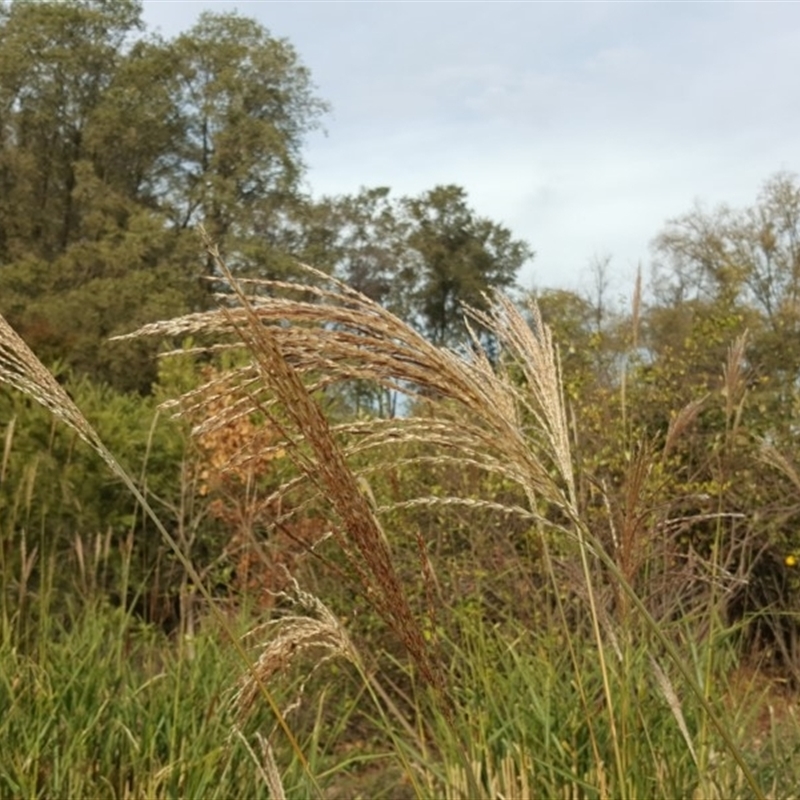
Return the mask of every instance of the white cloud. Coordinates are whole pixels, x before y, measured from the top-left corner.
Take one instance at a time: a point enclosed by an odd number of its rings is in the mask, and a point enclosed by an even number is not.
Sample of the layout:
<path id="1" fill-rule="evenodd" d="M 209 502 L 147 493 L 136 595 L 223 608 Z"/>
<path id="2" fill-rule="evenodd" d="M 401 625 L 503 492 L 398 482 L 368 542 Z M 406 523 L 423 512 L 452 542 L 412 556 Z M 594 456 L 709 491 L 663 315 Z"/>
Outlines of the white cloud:
<path id="1" fill-rule="evenodd" d="M 637 262 L 649 260 L 648 243 L 668 218 L 690 210 L 696 199 L 742 205 L 753 201 L 762 182 L 778 169 L 800 170 L 796 133 L 800 128 L 797 77 L 800 72 L 800 3 L 240 3 L 145 0 L 145 20 L 170 35 L 189 26 L 201 9 L 229 10 L 235 7 L 293 43 L 334 112 L 326 124 L 329 136 L 312 135 L 306 154 L 310 185 L 319 193 L 349 193 L 364 185 L 390 185 L 396 193 L 419 193 L 440 182 L 464 185 L 477 212 L 506 223 L 538 252 L 526 280 L 577 287 L 592 255 L 611 253 L 621 286 L 628 283 Z"/>

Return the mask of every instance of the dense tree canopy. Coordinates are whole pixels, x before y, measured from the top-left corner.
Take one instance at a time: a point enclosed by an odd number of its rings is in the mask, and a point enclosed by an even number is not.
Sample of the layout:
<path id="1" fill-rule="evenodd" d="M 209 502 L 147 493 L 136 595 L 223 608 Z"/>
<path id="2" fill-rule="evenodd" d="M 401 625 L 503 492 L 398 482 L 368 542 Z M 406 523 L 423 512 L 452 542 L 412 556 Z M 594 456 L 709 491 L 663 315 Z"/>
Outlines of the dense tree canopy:
<path id="1" fill-rule="evenodd" d="M 486 308 L 485 294 L 495 289 L 508 291 L 514 289 L 519 269 L 534 256 L 527 242 L 514 239 L 510 229 L 477 214 L 469 206 L 466 191 L 457 185 L 438 186 L 415 197 L 391 198 L 389 187 L 362 189 L 358 195 L 324 199 L 314 208 L 317 263 L 324 263 L 340 278 L 411 323 L 437 344 L 453 344 L 464 338 L 464 307 Z"/>
<path id="2" fill-rule="evenodd" d="M 0 310 L 47 362 L 57 358 L 81 372 L 123 388 L 147 391 L 155 375 L 150 349 L 107 344 L 108 337 L 150 320 L 203 308 L 210 302 L 212 263 L 201 253 L 194 228 L 201 223 L 235 271 L 267 278 L 290 276 L 298 258 L 330 271 L 391 308 L 437 342 L 454 342 L 463 332 L 462 305 L 482 306 L 486 289 L 512 287 L 518 270 L 533 253 L 504 227 L 479 216 L 468 207 L 465 190 L 457 186 L 437 187 L 417 197 L 392 199 L 388 188 L 366 189 L 354 196 L 313 200 L 302 193 L 304 135 L 319 125 L 327 105 L 315 95 L 309 73 L 288 41 L 278 39 L 253 20 L 234 14 L 203 13 L 195 26 L 170 41 L 144 32 L 138 0 L 67 0 L 58 3 L 18 0 L 0 4 Z"/>
<path id="3" fill-rule="evenodd" d="M 146 352 L 133 370 L 130 353 L 104 344 L 106 337 L 151 319 L 203 307 L 209 289 L 198 280 L 206 268 L 191 227 L 202 221 L 229 257 L 244 264 L 273 250 L 280 218 L 298 202 L 302 139 L 326 107 L 314 95 L 307 71 L 287 41 L 275 39 L 255 22 L 232 14 L 204 14 L 193 28 L 170 42 L 141 34 L 140 5 L 132 0 L 111 3 L 88 0 L 48 3 L 17 1 L 0 9 L 0 309 L 45 359 L 60 357 L 77 369 L 125 388 L 146 390 L 155 373 Z"/>

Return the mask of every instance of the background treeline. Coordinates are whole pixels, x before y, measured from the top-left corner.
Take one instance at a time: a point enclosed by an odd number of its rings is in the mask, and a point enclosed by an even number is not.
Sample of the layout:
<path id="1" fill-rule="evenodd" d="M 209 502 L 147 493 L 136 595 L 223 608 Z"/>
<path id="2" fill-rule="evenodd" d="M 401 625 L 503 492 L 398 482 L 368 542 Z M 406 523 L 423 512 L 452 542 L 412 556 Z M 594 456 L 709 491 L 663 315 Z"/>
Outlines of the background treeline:
<path id="1" fill-rule="evenodd" d="M 272 604 L 292 574 L 334 597 L 343 616 L 359 601 L 336 558 L 322 559 L 307 551 L 330 524 L 317 498 L 276 492 L 294 474 L 257 413 L 236 414 L 242 388 L 224 383 L 223 370 L 243 366 L 239 353 L 178 331 L 170 345 L 187 353 L 161 361 L 157 339 L 109 340 L 151 322 L 226 305 L 221 274 L 196 233 L 201 223 L 235 276 L 274 283 L 242 286 L 277 295 L 296 280 L 309 307 L 330 298 L 298 263 L 307 263 L 387 308 L 430 342 L 474 354 L 480 343 L 499 372 L 525 384 L 480 320 L 466 326 L 463 308 L 485 311 L 494 289 L 522 304 L 531 293 L 558 341 L 576 481 L 575 509 L 658 622 L 696 621 L 689 649 L 722 629 L 735 655 L 797 681 L 800 658 L 797 626 L 800 470 L 795 461 L 800 360 L 800 179 L 786 172 L 771 177 L 748 209 L 694 209 L 667 224 L 653 242 L 652 268 L 639 276 L 624 306 L 610 296 L 611 263 L 595 262 L 588 291 L 520 288 L 517 276 L 534 252 L 503 225 L 479 215 L 460 186 L 436 186 L 414 197 L 395 197 L 387 187 L 365 188 L 353 196 L 315 198 L 307 192 L 302 143 L 328 111 L 296 51 L 254 21 L 235 14 L 203 14 L 193 28 L 170 40 L 145 32 L 136 0 L 67 0 L 59 2 L 0 2 L 0 312 L 56 375 L 110 448 L 136 477 L 180 548 L 220 600 Z M 22 395 L 0 385 L 0 551 L 2 641 L 15 653 L 35 650 L 58 620 L 92 638 L 75 609 L 89 602 L 117 606 L 156 628 L 188 630 L 201 615 L 197 588 L 131 497 L 76 435 Z M 366 447 L 357 456 L 375 509 L 403 503 L 404 496 L 490 498 L 494 504 L 431 502 L 392 511 L 386 526 L 399 573 L 420 606 L 435 605 L 420 572 L 420 546 L 436 568 L 441 630 L 432 614 L 426 641 L 442 634 L 448 614 L 454 615 L 481 659 L 493 663 L 480 626 L 519 625 L 547 636 L 560 624 L 585 632 L 585 593 L 572 546 L 556 541 L 548 551 L 525 519 L 496 513 L 496 506 L 523 507 L 555 527 L 567 525 L 562 513 L 466 460 L 442 459 L 433 427 L 428 439 L 408 440 L 403 458 L 386 465 Z M 425 410 L 426 394 L 398 406 L 399 384 L 362 381 L 354 360 L 348 386 L 329 387 L 321 367 L 314 395 L 334 422 Z M 179 422 L 156 410 L 160 402 L 219 378 L 219 394 L 197 402 L 225 422 L 190 437 L 191 411 Z M 598 568 L 595 588 L 608 619 L 625 620 L 630 610 L 611 575 Z M 374 651 L 402 657 L 372 617 L 353 613 L 353 626 Z M 535 651 L 538 671 L 550 669 L 565 642 L 553 633 L 553 652 Z M 407 675 L 391 671 L 409 705 Z M 574 740 L 574 753 L 587 753 L 590 742 Z"/>
<path id="2" fill-rule="evenodd" d="M 201 222 L 239 273 L 286 278 L 297 258 L 353 281 L 356 287 L 392 304 L 442 342 L 459 327 L 458 301 L 480 302 L 480 291 L 488 286 L 509 287 L 531 251 L 504 228 L 474 214 L 459 186 L 437 187 L 417 198 L 390 199 L 388 189 L 366 190 L 358 196 L 314 201 L 303 192 L 303 135 L 319 126 L 327 105 L 316 96 L 309 73 L 288 41 L 275 39 L 256 22 L 233 14 L 204 14 L 192 29 L 169 41 L 144 33 L 136 0 L 89 2 L 15 2 L 0 9 L 0 310 L 46 360 L 62 359 L 67 366 L 120 389 L 147 393 L 154 378 L 152 354 L 106 345 L 108 336 L 165 316 L 207 308 L 211 302 L 213 268 L 200 252 L 194 227 Z"/>

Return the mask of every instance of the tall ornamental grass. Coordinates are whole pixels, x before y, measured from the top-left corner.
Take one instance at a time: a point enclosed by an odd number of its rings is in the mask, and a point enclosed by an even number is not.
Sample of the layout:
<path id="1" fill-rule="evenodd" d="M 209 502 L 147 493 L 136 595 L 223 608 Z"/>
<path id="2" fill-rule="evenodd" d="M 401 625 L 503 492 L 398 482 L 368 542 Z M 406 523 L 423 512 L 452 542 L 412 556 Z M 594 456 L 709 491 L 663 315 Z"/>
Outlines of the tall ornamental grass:
<path id="1" fill-rule="evenodd" d="M 535 304 L 524 314 L 502 295 L 491 298 L 487 311 L 470 311 L 471 336 L 460 352 L 435 347 L 407 324 L 354 290 L 308 267 L 306 284 L 235 280 L 214 246 L 208 248 L 226 289 L 216 310 L 149 325 L 131 335 L 208 342 L 193 351 L 213 355 L 223 349 L 240 353 L 232 368 L 172 403 L 177 413 L 201 420 L 195 431 L 202 434 L 245 416 L 261 420 L 268 435 L 254 437 L 235 457 L 238 466 L 269 452 L 291 461 L 295 472 L 274 494 L 275 508 L 323 508 L 329 523 L 324 537 L 307 545 L 310 556 L 335 548 L 343 579 L 393 635 L 409 659 L 393 665 L 364 659 L 336 614 L 299 586 L 287 594 L 285 614 L 238 637 L 198 573 L 144 497 L 65 392 L 0 317 L 0 380 L 41 402 L 96 450 L 142 505 L 197 586 L 243 666 L 233 697 L 233 736 L 244 737 L 252 714 L 271 714 L 266 736 L 244 738 L 273 797 L 286 790 L 275 776 L 298 764 L 304 790 L 323 795 L 315 759 L 290 725 L 294 706 L 275 698 L 275 682 L 305 656 L 316 654 L 317 666 L 336 656 L 351 664 L 373 711 L 366 716 L 388 744 L 404 790 L 415 796 L 481 797 L 637 797 L 676 793 L 701 797 L 766 796 L 741 746 L 743 717 L 728 710 L 711 683 L 722 675 L 714 634 L 725 626 L 715 616 L 703 641 L 693 641 L 691 625 L 658 621 L 632 586 L 618 553 L 594 534 L 579 501 L 557 350 Z M 547 626 L 523 629 L 508 615 L 508 625 L 495 627 L 445 614 L 437 620 L 437 565 L 422 535 L 387 526 L 413 509 L 452 509 L 458 507 L 523 523 L 540 571 L 549 578 Z M 470 468 L 513 489 L 499 498 L 423 492 L 381 504 L 369 488 L 378 475 L 399 463 Z M 340 388 L 356 382 L 404 394 L 409 412 L 402 417 L 332 420 L 323 410 Z M 427 601 L 421 605 L 402 568 L 415 551 Z M 308 699 L 316 670 L 310 670 L 298 693 Z M 572 564 L 571 585 L 564 587 L 563 563 Z M 94 724 L 111 724 L 101 703 Z M 390 676 L 406 674 L 406 690 Z M 644 455 L 632 468 L 646 474 Z"/>

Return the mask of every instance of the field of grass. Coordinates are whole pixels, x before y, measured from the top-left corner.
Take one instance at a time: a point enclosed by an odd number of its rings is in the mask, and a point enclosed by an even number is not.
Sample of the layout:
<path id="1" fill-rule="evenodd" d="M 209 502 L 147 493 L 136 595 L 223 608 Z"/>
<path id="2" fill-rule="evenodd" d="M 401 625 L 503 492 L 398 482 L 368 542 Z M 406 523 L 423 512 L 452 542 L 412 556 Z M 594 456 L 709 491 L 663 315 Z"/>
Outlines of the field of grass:
<path id="1" fill-rule="evenodd" d="M 302 640 L 297 627 L 283 631 L 308 650 L 270 682 L 269 689 L 295 739 L 291 745 L 260 695 L 244 711 L 235 700 L 248 671 L 226 637 L 256 626 L 254 615 L 228 617 L 229 632 L 208 618 L 194 636 L 165 635 L 117 608 L 95 604 L 73 609 L 47 608 L 47 597 L 31 593 L 26 613 L 39 617 L 33 632 L 21 617 L 5 621 L 0 658 L 0 740 L 3 744 L 0 783 L 1 797 L 258 797 L 391 798 L 753 797 L 754 790 L 699 704 L 681 689 L 680 676 L 667 667 L 662 675 L 648 647 L 625 645 L 622 659 L 610 664 L 606 687 L 595 648 L 576 637 L 568 644 L 555 634 L 486 625 L 467 615 L 455 639 L 444 642 L 452 707 L 444 713 L 401 664 L 389 663 L 383 673 L 365 671 L 357 651 L 320 665 L 319 654 L 330 654 L 330 639 Z M 720 645 L 692 652 L 691 668 L 708 683 L 708 697 L 766 798 L 797 797 L 800 731 L 794 694 L 754 674 L 737 671 L 733 655 Z M 269 741 L 281 787 L 271 792 L 263 742 Z M 300 611 L 319 623 L 318 608 Z M 247 651 L 255 660 L 261 651 L 257 646 Z"/>
<path id="2" fill-rule="evenodd" d="M 784 798 L 800 796 L 800 731 L 792 686 L 743 659 L 737 629 L 722 612 L 728 577 L 720 546 L 710 552 L 705 582 L 662 596 L 677 568 L 659 546 L 664 530 L 646 514 L 648 475 L 659 470 L 658 456 L 643 447 L 630 461 L 622 526 L 605 540 L 594 523 L 599 510 L 584 503 L 564 398 L 556 349 L 534 307 L 527 322 L 512 304 L 498 297 L 491 313 L 474 315 L 476 329 L 489 330 L 502 347 L 503 359 L 495 364 L 476 338 L 462 355 L 435 348 L 399 320 L 340 284 L 323 290 L 300 286 L 300 299 L 248 299 L 231 280 L 240 306 L 149 327 L 139 335 L 210 337 L 237 346 L 247 358 L 179 402 L 182 413 L 203 420 L 200 435 L 247 417 L 269 431 L 235 454 L 232 469 L 267 455 L 288 462 L 285 478 L 265 504 L 286 511 L 274 524 L 290 531 L 310 510 L 325 522 L 292 576 L 261 605 L 244 592 L 222 596 L 211 588 L 179 537 L 165 525 L 140 483 L 124 470 L 62 387 L 0 318 L 0 381 L 42 403 L 93 448 L 134 496 L 184 569 L 192 608 L 170 632 L 143 618 L 123 587 L 116 603 L 84 577 L 101 571 L 109 552 L 76 534 L 73 551 L 47 557 L 45 543 L 3 527 L 0 663 L 0 797 L 585 798 L 615 797 Z M 334 418 L 323 411 L 331 386 L 349 381 L 405 390 L 412 412 L 400 419 Z M 472 472 L 483 495 L 459 493 L 459 481 Z M 693 411 L 689 409 L 669 427 L 666 452 Z M 131 547 L 118 543 L 123 575 Z M 728 365 L 729 397 L 736 392 L 735 368 Z"/>

